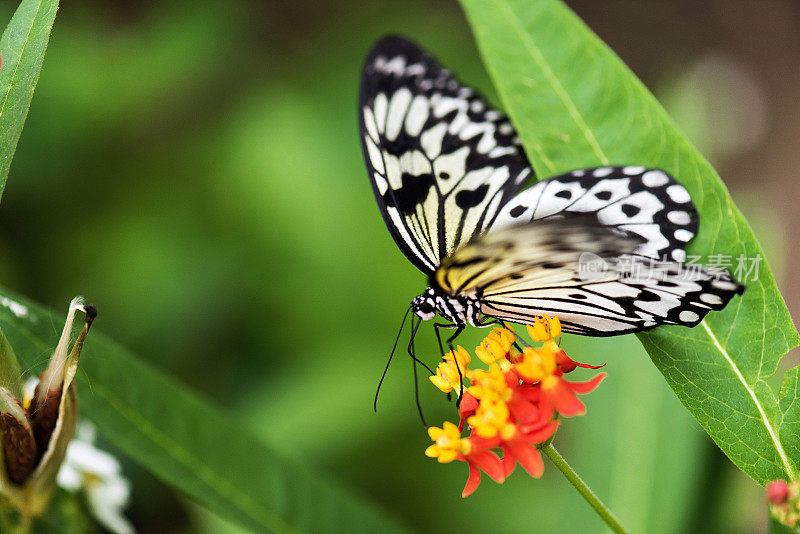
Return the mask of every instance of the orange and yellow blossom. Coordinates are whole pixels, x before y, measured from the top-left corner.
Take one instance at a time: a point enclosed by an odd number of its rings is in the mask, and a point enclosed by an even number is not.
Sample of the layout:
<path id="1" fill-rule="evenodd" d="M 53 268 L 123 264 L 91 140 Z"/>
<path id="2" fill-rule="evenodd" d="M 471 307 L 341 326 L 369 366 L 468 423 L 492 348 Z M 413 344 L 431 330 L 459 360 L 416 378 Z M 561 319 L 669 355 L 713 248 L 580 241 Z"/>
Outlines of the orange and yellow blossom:
<path id="1" fill-rule="evenodd" d="M 444 392 L 456 391 L 460 395 L 459 426 L 446 421 L 442 428 L 429 427 L 429 434 L 434 443 L 426 451 L 426 455 L 437 458 L 439 462 L 466 461 L 469 467 L 469 478 L 461 496 L 467 497 L 478 487 L 482 471 L 498 482 L 502 482 L 519 463 L 530 475 L 539 478 L 544 470 L 538 447 L 551 439 L 559 424 L 558 416 L 571 416 L 585 413 L 585 406 L 575 395 L 591 392 L 605 376 L 603 372 L 587 382 L 567 382 L 562 376 L 578 367 L 596 367 L 577 363 L 569 358 L 555 340 L 562 334 L 559 318 L 543 316 L 527 328 L 530 335 L 541 347 L 525 347 L 521 354 L 512 348 L 517 339 L 514 333 L 504 328 L 495 328 L 475 350 L 477 357 L 489 366 L 488 370 L 468 370 L 471 356 L 461 347 L 444 357 L 431 381 Z M 460 436 L 466 425 L 470 436 Z M 462 386 L 464 377 L 470 382 L 467 387 Z M 503 451 L 502 461 L 494 451 Z"/>
<path id="2" fill-rule="evenodd" d="M 522 358 L 514 367 L 524 380 L 528 380 L 541 386 L 547 400 L 560 415 L 568 417 L 584 414 L 586 410 L 584 404 L 577 398 L 576 393 L 584 394 L 591 392 L 605 378 L 606 374 L 602 372 L 587 383 L 572 383 L 563 379 L 563 373 L 557 363 L 557 353 L 554 349 L 560 350 L 557 346 L 546 343 L 539 349 L 528 347 L 524 349 Z"/>

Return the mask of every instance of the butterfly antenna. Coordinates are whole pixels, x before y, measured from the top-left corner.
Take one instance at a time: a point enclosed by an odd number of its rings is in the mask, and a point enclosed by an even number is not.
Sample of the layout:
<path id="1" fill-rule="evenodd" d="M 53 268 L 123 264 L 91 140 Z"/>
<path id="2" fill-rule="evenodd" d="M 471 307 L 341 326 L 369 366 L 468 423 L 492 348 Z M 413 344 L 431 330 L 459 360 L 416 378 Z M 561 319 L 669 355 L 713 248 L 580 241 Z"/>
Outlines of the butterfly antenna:
<path id="1" fill-rule="evenodd" d="M 427 429 L 427 425 L 423 414 L 419 397 L 419 389 L 417 368 L 417 364 L 420 363 L 427 368 L 415 355 L 415 348 L 414 341 L 418 330 L 422 322 L 422 318 L 420 317 L 415 327 L 414 322 L 414 317 L 412 317 L 412 332 L 408 347 L 408 352 L 412 359 L 412 364 L 414 379 L 414 386 L 415 400 L 419 415 L 423 424 Z"/>
<path id="2" fill-rule="evenodd" d="M 376 392 L 374 399 L 373 406 L 374 411 L 377 412 L 377 402 L 380 390 L 383 382 L 386 375 L 399 341 L 400 336 L 402 332 L 404 325 L 412 306 L 410 305 L 406 311 L 402 320 L 400 328 L 397 335 L 391 352 L 378 384 Z"/>

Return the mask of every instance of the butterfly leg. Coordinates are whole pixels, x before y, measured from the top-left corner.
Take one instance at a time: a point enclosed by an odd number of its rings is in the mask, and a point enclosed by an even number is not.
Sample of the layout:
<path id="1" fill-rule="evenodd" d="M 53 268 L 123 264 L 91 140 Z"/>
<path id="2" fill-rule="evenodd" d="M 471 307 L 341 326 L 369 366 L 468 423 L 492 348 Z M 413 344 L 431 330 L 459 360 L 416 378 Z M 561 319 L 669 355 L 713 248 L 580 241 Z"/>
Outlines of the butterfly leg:
<path id="1" fill-rule="evenodd" d="M 448 338 L 446 342 L 451 353 L 453 352 L 453 341 L 463 332 L 465 327 L 463 325 L 453 324 L 444 324 L 436 323 L 434 326 L 442 355 L 442 359 L 445 356 L 442 343 L 439 329 L 442 328 L 451 329 L 455 329 L 453 335 Z M 452 358 L 455 364 L 458 372 L 460 381 L 463 383 L 463 374 L 459 366 L 456 358 Z M 462 390 L 459 394 L 456 403 L 456 407 L 460 406 L 460 404 L 463 392 L 463 387 Z"/>
<path id="2" fill-rule="evenodd" d="M 434 328 L 440 350 L 440 354 L 443 360 L 445 356 L 440 330 L 440 328 L 444 328 L 449 329 L 457 327 L 455 324 L 445 324 L 435 323 Z M 451 399 L 451 393 L 448 392 L 446 395 L 447 400 L 450 401 Z"/>

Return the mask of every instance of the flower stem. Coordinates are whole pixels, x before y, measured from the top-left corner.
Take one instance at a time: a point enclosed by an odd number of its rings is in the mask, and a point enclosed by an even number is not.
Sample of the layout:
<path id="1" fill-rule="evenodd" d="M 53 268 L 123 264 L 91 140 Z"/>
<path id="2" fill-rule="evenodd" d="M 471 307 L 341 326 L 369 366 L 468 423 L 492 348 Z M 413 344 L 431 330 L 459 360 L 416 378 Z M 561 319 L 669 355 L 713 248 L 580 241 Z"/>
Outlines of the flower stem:
<path id="1" fill-rule="evenodd" d="M 618 534 L 627 534 L 627 532 L 622 526 L 612 512 L 606 507 L 553 446 L 552 443 L 548 443 L 541 449 L 563 474 L 582 496 L 591 506 L 612 531 Z"/>

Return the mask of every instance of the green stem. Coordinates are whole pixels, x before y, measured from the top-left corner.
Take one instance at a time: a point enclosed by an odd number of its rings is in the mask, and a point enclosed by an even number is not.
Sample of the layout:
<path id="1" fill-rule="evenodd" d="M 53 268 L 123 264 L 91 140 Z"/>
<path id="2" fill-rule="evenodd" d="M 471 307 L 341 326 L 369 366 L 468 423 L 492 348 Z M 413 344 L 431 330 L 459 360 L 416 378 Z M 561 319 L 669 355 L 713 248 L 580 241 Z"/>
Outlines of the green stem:
<path id="1" fill-rule="evenodd" d="M 32 517 L 27 513 L 13 507 L 10 502 L 5 499 L 0 498 L 0 532 L 4 534 L 30 534 L 32 527 Z"/>
<path id="2" fill-rule="evenodd" d="M 618 534 L 627 534 L 627 532 L 622 526 L 614 515 L 599 499 L 580 477 L 569 465 L 565 460 L 553 446 L 551 442 L 541 449 L 564 475 L 603 520 L 611 530 Z"/>

